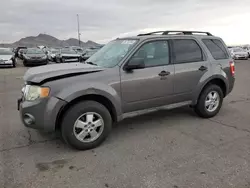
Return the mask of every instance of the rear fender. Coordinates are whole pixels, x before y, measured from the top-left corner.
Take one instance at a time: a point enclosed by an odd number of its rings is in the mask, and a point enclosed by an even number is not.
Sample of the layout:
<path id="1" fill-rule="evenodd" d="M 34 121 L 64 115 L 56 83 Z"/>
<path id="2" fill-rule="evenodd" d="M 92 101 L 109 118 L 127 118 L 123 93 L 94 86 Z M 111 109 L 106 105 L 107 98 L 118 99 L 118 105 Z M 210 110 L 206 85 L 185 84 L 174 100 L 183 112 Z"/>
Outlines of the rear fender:
<path id="1" fill-rule="evenodd" d="M 198 86 L 194 92 L 193 91 L 192 98 L 192 105 L 196 105 L 198 100 L 201 93 L 205 86 L 206 87 L 209 82 L 213 81 L 211 80 L 219 79 L 223 81 L 226 87 L 226 94 L 227 94 L 229 90 L 229 86 L 225 72 L 224 74 L 216 74 L 210 77 L 205 79 L 203 77 L 200 81 Z"/>

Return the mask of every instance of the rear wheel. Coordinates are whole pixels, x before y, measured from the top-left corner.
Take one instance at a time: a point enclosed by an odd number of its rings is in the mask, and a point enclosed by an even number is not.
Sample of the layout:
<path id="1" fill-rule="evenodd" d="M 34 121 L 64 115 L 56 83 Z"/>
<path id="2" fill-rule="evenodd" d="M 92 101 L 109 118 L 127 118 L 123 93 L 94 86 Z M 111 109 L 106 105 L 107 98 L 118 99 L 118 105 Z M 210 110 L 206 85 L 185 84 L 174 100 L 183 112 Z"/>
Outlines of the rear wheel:
<path id="1" fill-rule="evenodd" d="M 196 106 L 195 107 L 195 112 L 201 117 L 206 118 L 210 118 L 214 116 L 219 112 L 223 102 L 223 94 L 222 90 L 219 86 L 215 85 L 209 85 L 203 90 L 198 100 L 198 102 Z"/>
<path id="2" fill-rule="evenodd" d="M 92 149 L 100 145 L 106 138 L 110 132 L 112 127 L 112 119 L 110 114 L 107 108 L 101 104 L 97 102 L 93 101 L 85 101 L 78 103 L 73 106 L 67 110 L 63 117 L 61 127 L 62 136 L 66 143 L 67 143 L 74 148 L 80 150 Z"/>

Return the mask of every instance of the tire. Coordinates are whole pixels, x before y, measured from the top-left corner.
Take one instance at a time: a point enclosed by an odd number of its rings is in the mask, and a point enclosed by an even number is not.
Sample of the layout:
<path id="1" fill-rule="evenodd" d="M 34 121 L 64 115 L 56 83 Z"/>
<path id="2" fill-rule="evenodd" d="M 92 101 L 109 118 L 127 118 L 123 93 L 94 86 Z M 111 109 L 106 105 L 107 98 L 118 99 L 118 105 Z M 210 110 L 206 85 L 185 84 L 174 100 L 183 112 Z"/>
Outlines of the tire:
<path id="1" fill-rule="evenodd" d="M 26 64 L 25 60 L 23 60 L 23 64 L 26 68 L 27 66 L 27 62 Z"/>
<path id="2" fill-rule="evenodd" d="M 49 62 L 49 60 L 48 60 L 42 65 L 47 65 Z"/>
<path id="3" fill-rule="evenodd" d="M 12 65 L 14 69 L 16 67 L 16 63 L 15 59 L 12 59 Z"/>
<path id="4" fill-rule="evenodd" d="M 200 117 L 205 118 L 210 118 L 215 116 L 219 112 L 223 102 L 223 93 L 221 88 L 217 85 L 209 85 L 203 89 L 198 100 L 198 102 L 194 109 L 195 109 L 195 111 Z M 210 112 L 207 108 L 205 104 L 205 101 L 209 98 L 207 98 L 209 93 L 211 93 L 212 92 L 217 93 L 219 100 L 218 105 L 214 105 L 217 106 L 214 110 L 210 109 Z"/>
<path id="5" fill-rule="evenodd" d="M 71 107 L 67 110 L 63 116 L 62 122 L 61 125 L 61 130 L 62 136 L 65 142 L 72 147 L 79 150 L 83 150 L 92 149 L 100 145 L 106 138 L 109 134 L 112 128 L 112 119 L 110 114 L 107 108 L 101 104 L 97 102 L 93 101 L 84 101 L 76 104 Z M 82 132 L 86 131 L 86 132 L 90 131 L 89 133 L 85 133 L 88 135 L 82 138 L 86 140 L 89 136 L 91 140 L 91 130 L 92 128 L 89 122 L 88 124 L 87 118 L 83 121 L 86 121 L 84 125 L 85 126 L 89 126 L 91 127 L 83 128 L 76 128 L 75 125 L 78 119 L 81 115 L 84 119 L 86 113 L 95 113 L 100 116 L 103 123 L 99 130 L 99 135 L 95 140 L 86 142 L 82 141 L 81 141 L 77 138 L 76 134 L 80 135 Z M 94 115 L 93 117 L 99 117 L 95 115 Z M 96 128 L 96 133 L 98 132 Z M 95 121 L 97 120 L 93 120 L 93 122 Z"/>
<path id="6" fill-rule="evenodd" d="M 61 61 L 61 63 L 65 63 L 65 60 L 62 56 Z"/>

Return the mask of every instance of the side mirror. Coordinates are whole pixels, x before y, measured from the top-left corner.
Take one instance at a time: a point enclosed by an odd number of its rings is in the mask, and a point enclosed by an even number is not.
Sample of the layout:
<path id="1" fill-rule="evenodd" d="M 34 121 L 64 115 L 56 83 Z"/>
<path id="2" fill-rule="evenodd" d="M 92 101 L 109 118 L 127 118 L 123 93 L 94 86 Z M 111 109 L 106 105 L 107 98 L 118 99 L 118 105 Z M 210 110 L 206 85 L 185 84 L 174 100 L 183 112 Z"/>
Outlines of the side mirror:
<path id="1" fill-rule="evenodd" d="M 145 68 L 144 59 L 142 58 L 132 58 L 128 63 L 125 68 L 125 69 L 129 71 L 135 69 L 140 69 Z"/>

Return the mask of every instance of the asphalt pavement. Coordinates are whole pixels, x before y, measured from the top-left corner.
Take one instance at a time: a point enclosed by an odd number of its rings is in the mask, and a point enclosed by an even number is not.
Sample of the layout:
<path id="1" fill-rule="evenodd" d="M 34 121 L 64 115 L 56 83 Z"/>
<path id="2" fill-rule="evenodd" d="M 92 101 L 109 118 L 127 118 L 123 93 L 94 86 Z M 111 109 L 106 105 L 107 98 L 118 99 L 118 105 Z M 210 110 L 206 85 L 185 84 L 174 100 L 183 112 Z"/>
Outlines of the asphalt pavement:
<path id="1" fill-rule="evenodd" d="M 93 150 L 83 151 L 78 151 L 71 149 L 63 143 L 58 135 L 40 132 L 24 127 L 20 121 L 17 109 L 17 99 L 20 95 L 23 82 L 22 77 L 27 68 L 18 63 L 17 68 L 10 68 L 0 69 L 0 188 L 86 188 L 200 188 L 204 187 L 213 188 L 250 187 L 250 86 L 250 61 L 236 61 L 236 83 L 233 91 L 224 101 L 223 107 L 218 115 L 211 119 L 202 119 L 196 116 L 191 109 L 187 107 L 168 111 L 160 111 L 125 120 L 114 128 L 109 138 L 99 147 Z"/>

